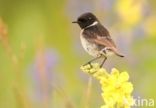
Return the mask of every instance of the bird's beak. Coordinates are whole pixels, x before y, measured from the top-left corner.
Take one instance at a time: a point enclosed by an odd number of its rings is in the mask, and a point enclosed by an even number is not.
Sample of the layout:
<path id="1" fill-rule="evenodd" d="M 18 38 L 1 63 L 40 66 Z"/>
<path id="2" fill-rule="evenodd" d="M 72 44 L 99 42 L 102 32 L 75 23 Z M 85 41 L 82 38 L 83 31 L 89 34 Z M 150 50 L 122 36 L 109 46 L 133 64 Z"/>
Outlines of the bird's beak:
<path id="1" fill-rule="evenodd" d="M 77 21 L 73 21 L 72 23 L 79 23 Z"/>

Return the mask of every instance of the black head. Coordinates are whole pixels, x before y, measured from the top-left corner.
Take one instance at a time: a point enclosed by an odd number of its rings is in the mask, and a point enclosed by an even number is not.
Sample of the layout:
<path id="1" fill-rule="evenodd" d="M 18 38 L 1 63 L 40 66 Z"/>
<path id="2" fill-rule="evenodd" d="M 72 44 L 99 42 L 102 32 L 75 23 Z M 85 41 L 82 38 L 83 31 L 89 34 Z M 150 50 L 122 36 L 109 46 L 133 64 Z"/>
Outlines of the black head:
<path id="1" fill-rule="evenodd" d="M 82 29 L 92 24 L 96 21 L 98 21 L 98 20 L 95 15 L 91 14 L 93 13 L 87 12 L 89 13 L 85 13 L 78 17 L 77 21 L 72 22 L 74 23 L 78 23 L 79 25 Z"/>

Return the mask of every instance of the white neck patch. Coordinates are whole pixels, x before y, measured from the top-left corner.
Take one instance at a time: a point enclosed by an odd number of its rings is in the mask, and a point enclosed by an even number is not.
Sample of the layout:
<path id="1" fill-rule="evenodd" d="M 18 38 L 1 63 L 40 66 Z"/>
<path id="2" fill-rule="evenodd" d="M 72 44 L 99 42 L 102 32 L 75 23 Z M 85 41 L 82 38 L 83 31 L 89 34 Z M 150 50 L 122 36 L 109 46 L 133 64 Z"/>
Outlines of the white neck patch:
<path id="1" fill-rule="evenodd" d="M 84 28 L 85 29 L 93 26 L 98 24 L 98 21 L 93 22 L 91 25 L 90 25 Z"/>

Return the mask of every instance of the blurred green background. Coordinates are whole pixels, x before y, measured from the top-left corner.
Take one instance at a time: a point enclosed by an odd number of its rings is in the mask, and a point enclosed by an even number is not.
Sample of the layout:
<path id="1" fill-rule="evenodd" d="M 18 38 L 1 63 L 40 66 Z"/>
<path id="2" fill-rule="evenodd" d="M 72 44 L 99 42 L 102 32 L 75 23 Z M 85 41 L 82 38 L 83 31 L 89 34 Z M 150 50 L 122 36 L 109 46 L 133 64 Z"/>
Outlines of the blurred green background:
<path id="1" fill-rule="evenodd" d="M 156 83 L 156 5 L 156 0 L 78 0 L 0 0 L 0 108 L 85 108 L 86 100 L 87 85 L 89 76 L 80 71 L 80 66 L 90 59 L 92 58 L 82 49 L 79 37 L 80 28 L 70 22 L 74 21 L 80 15 L 85 12 L 93 12 L 100 20 L 103 25 L 108 28 L 112 37 L 120 50 L 126 57 L 122 59 L 117 57 L 110 57 L 104 66 L 109 71 L 114 67 L 115 67 L 122 71 L 127 70 L 134 85 L 134 96 L 147 99 L 152 99 L 156 100 L 156 86 L 152 84 Z M 99 83 L 95 80 L 93 80 L 89 103 L 89 108 L 96 108 L 103 104 L 103 102 L 100 94 L 101 92 Z"/>

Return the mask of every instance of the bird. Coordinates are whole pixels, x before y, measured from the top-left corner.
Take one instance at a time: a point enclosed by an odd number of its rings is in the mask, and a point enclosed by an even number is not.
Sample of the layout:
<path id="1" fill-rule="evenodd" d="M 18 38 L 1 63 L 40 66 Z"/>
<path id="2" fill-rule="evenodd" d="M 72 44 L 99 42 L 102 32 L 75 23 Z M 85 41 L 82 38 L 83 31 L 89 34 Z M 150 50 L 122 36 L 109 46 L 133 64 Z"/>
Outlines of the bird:
<path id="1" fill-rule="evenodd" d="M 100 66 L 101 68 L 109 56 L 114 55 L 114 54 L 120 57 L 124 57 L 124 55 L 120 54 L 116 46 L 114 41 L 112 39 L 108 30 L 102 25 L 98 19 L 94 14 L 90 12 L 87 12 L 82 14 L 76 19 L 78 20 L 71 22 L 73 23 L 77 23 L 80 27 L 81 28 L 80 37 L 81 42 L 84 49 L 88 54 L 94 57 L 94 58 L 89 61 L 83 65 L 91 64 L 94 61 L 98 59 L 103 58 L 103 60 Z"/>

